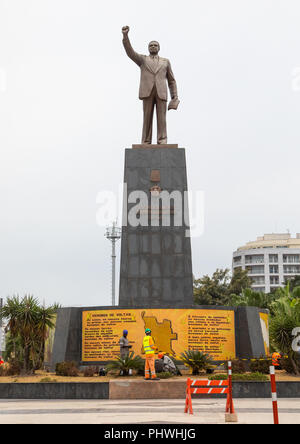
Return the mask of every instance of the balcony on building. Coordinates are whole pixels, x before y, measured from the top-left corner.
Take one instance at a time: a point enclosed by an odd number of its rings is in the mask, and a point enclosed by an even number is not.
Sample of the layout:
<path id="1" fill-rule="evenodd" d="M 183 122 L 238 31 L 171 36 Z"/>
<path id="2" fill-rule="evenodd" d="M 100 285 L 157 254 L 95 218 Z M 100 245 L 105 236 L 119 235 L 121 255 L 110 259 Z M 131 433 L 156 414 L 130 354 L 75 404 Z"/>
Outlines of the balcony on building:
<path id="1" fill-rule="evenodd" d="M 245 255 L 245 263 L 248 264 L 263 264 L 264 262 L 264 255 Z"/>
<path id="2" fill-rule="evenodd" d="M 300 264 L 300 254 L 284 254 L 283 257 L 283 263 L 289 264 L 293 264 L 296 263 Z"/>
<path id="3" fill-rule="evenodd" d="M 278 263 L 278 254 L 269 254 L 269 263 Z"/>
<path id="4" fill-rule="evenodd" d="M 292 275 L 296 275 L 300 274 L 300 265 L 284 265 L 283 268 L 284 275 L 288 275 L 286 274 Z"/>
<path id="5" fill-rule="evenodd" d="M 241 266 L 242 264 L 242 258 L 241 256 L 237 256 L 233 258 L 233 266 L 236 267 Z"/>
<path id="6" fill-rule="evenodd" d="M 265 269 L 264 265 L 255 265 L 253 266 L 246 266 L 246 271 L 247 269 L 248 273 L 249 276 L 254 275 L 264 275 L 265 273 Z"/>

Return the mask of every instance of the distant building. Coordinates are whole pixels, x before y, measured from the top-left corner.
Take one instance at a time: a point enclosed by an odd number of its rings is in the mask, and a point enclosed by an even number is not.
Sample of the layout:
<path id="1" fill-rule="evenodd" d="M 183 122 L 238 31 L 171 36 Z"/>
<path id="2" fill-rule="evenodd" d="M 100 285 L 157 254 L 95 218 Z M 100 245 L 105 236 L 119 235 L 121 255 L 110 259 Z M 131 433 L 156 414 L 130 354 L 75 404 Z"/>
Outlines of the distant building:
<path id="1" fill-rule="evenodd" d="M 300 275 L 300 234 L 296 234 L 296 238 L 292 238 L 290 234 L 265 234 L 264 236 L 258 237 L 256 241 L 249 242 L 244 246 L 238 248 L 233 254 L 233 261 L 232 266 L 233 270 L 237 268 L 241 268 L 248 271 L 248 275 L 252 281 L 252 286 L 253 290 L 260 291 L 268 293 L 277 288 L 284 285 L 290 279 L 295 276 Z"/>

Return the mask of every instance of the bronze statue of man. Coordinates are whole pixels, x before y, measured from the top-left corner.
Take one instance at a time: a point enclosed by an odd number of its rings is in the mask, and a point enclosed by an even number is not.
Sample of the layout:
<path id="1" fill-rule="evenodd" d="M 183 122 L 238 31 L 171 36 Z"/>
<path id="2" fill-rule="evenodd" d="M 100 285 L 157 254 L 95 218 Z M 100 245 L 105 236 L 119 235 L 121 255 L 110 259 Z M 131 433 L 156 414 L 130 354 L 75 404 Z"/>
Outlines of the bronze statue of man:
<path id="1" fill-rule="evenodd" d="M 158 56 L 160 45 L 156 40 L 149 43 L 149 56 L 139 54 L 134 51 L 129 40 L 128 34 L 129 30 L 128 26 L 122 27 L 123 39 L 123 44 L 127 55 L 141 68 L 141 75 L 139 97 L 143 102 L 143 109 L 144 115 L 142 139 L 142 144 L 152 144 L 152 129 L 154 108 L 156 105 L 157 123 L 157 144 L 167 144 L 167 127 L 166 122 L 167 102 L 168 96 L 167 83 L 169 87 L 171 99 L 168 109 L 177 109 L 179 102 L 177 92 L 177 85 L 171 67 L 169 60 Z"/>

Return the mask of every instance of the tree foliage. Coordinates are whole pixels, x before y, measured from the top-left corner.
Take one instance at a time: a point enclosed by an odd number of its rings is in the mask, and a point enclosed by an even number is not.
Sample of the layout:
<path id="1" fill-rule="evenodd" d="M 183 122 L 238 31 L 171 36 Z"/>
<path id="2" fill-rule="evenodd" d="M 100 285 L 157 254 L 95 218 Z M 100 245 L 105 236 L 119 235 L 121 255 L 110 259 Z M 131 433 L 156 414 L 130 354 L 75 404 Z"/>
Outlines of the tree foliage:
<path id="1" fill-rule="evenodd" d="M 300 276 L 296 277 L 290 280 L 285 287 L 280 287 L 275 291 L 268 294 L 251 289 L 251 281 L 247 275 L 247 271 L 237 269 L 231 278 L 228 269 L 222 270 L 217 269 L 215 273 L 210 277 L 206 275 L 201 278 L 194 281 L 194 300 L 196 304 L 203 305 L 246 306 L 251 306 L 270 310 L 270 326 L 269 330 L 270 336 L 270 344 L 272 349 L 282 352 L 287 357 L 284 361 L 285 368 L 292 369 L 293 373 L 299 375 L 300 373 L 300 358 L 299 353 L 293 350 L 292 345 L 294 338 L 292 333 L 295 328 L 300 326 Z"/>
<path id="2" fill-rule="evenodd" d="M 299 354 L 293 350 L 292 345 L 294 337 L 292 333 L 293 329 L 300 326 L 300 299 L 294 297 L 295 287 L 291 293 L 289 283 L 282 291 L 282 296 L 272 303 L 272 315 L 270 321 L 270 336 L 271 344 L 275 350 L 282 352 L 287 358 L 294 373 L 298 375 L 300 374 L 300 369 Z"/>
<path id="3" fill-rule="evenodd" d="M 232 276 L 229 269 L 218 269 L 213 273 L 212 277 L 206 275 L 199 279 L 194 280 L 194 303 L 201 305 L 228 305 L 231 293 L 239 294 L 251 285 L 251 281 L 246 271 L 238 268 L 234 272 Z"/>
<path id="4" fill-rule="evenodd" d="M 23 363 L 23 372 L 28 373 L 34 371 L 43 360 L 44 346 L 47 329 L 54 327 L 53 319 L 59 305 L 56 304 L 47 308 L 39 304 L 37 299 L 30 295 L 25 295 L 22 299 L 18 296 L 8 297 L 6 303 L 2 308 L 0 312 L 0 316 L 7 321 L 6 331 L 8 334 L 8 350 L 11 354 L 6 353 L 6 358 L 12 357 L 19 360 Z"/>
<path id="5" fill-rule="evenodd" d="M 300 289 L 300 276 L 299 275 L 292 278 L 287 282 L 289 282 L 290 290 L 292 291 L 296 288 Z M 298 297 L 300 297 L 299 295 Z"/>
<path id="6" fill-rule="evenodd" d="M 267 309 L 270 309 L 272 304 L 279 296 L 273 293 L 269 294 L 264 293 L 255 291 L 250 288 L 243 289 L 241 294 L 231 294 L 229 298 L 229 305 L 236 306 L 250 306 Z"/>

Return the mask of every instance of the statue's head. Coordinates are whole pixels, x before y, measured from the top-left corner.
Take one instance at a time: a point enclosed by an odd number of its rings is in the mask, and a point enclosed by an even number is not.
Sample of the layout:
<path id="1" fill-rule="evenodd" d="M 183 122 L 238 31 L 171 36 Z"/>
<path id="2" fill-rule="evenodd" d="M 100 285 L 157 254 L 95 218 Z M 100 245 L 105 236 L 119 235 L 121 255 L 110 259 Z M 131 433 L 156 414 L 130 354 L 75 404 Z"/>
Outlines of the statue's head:
<path id="1" fill-rule="evenodd" d="M 157 55 L 160 49 L 160 46 L 158 42 L 156 41 L 151 41 L 148 46 L 149 52 L 152 55 Z"/>

